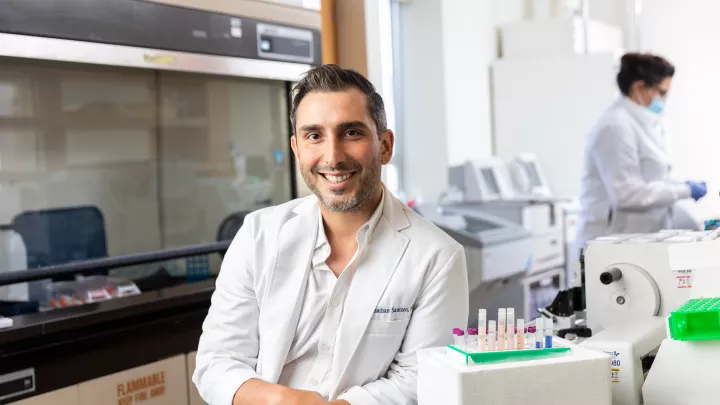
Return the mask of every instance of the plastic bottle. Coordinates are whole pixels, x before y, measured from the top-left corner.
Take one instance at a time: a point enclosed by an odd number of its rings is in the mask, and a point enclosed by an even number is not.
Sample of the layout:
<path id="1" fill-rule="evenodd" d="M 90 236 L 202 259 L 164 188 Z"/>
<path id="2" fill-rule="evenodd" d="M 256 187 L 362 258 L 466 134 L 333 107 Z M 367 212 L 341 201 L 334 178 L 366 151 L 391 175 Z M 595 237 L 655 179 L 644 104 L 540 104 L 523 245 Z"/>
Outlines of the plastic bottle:
<path id="1" fill-rule="evenodd" d="M 18 233 L 14 231 L 10 225 L 0 225 L 0 272 L 5 271 L 14 271 L 27 270 L 27 253 L 25 245 L 22 238 Z M 11 301 L 25 301 L 29 300 L 28 283 L 17 284 L 0 287 L 0 300 Z"/>
<path id="2" fill-rule="evenodd" d="M 531 326 L 527 328 L 526 343 L 526 347 L 530 349 L 538 348 L 536 346 L 536 328 L 535 326 Z"/>
<path id="3" fill-rule="evenodd" d="M 466 344 L 469 349 L 474 350 L 478 350 L 479 348 L 478 337 L 478 329 L 473 328 L 469 328 L 468 330 L 468 334 L 466 340 Z"/>

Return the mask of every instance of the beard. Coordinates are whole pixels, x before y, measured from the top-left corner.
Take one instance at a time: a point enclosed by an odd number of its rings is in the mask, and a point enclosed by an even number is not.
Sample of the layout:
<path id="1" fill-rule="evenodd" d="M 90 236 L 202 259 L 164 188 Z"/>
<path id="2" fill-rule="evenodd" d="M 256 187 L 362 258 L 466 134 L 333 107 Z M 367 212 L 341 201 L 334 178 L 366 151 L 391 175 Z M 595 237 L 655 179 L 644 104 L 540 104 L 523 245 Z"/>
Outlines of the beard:
<path id="1" fill-rule="evenodd" d="M 364 168 L 360 163 L 352 161 L 342 162 L 335 166 L 319 165 L 309 169 L 300 165 L 301 174 L 307 186 L 327 209 L 334 212 L 352 212 L 361 210 L 374 203 L 381 180 L 380 178 L 382 165 L 380 160 L 381 156 L 377 155 Z M 354 192 L 346 188 L 322 191 L 318 186 L 321 171 L 348 172 L 354 172 L 353 177 L 359 176 L 355 181 L 359 184 Z"/>

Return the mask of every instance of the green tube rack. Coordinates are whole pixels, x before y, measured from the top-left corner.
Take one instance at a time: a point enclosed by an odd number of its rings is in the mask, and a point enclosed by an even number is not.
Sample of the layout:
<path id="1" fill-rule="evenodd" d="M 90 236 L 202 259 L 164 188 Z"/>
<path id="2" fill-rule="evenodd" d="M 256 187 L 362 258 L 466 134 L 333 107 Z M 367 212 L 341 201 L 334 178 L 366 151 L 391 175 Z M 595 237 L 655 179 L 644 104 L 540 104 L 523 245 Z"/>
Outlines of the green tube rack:
<path id="1" fill-rule="evenodd" d="M 456 352 L 460 355 L 465 356 L 465 364 L 477 364 L 501 362 L 510 361 L 510 362 L 517 361 L 535 360 L 536 359 L 561 354 L 570 351 L 570 347 L 561 347 L 534 349 L 513 350 L 486 352 L 468 352 L 449 344 L 448 349 Z"/>
<path id="2" fill-rule="evenodd" d="M 675 311 L 673 311 L 668 319 L 670 334 L 673 340 L 688 341 L 713 340 L 720 340 L 720 298 L 697 298 L 688 301 Z"/>

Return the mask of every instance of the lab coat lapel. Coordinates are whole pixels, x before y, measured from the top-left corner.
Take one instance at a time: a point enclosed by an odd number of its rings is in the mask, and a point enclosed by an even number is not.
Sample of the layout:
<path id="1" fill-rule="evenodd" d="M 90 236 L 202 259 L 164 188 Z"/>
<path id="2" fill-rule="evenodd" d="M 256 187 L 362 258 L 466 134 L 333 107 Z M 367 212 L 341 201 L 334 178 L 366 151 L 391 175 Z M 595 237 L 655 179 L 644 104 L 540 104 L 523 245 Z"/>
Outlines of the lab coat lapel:
<path id="1" fill-rule="evenodd" d="M 261 312 L 260 334 L 262 342 L 259 357 L 262 364 L 262 376 L 271 382 L 277 382 L 285 363 L 296 330 L 313 252 L 317 236 L 319 216 L 319 210 L 315 199 L 310 198 L 294 210 L 295 216 L 289 219 L 279 231 L 276 256 L 272 279 L 266 297 L 275 297 L 264 303 Z"/>
<path id="2" fill-rule="evenodd" d="M 346 299 L 343 315 L 344 320 L 339 331 L 336 350 L 338 371 L 336 384 L 342 381 L 344 375 L 348 370 L 348 366 L 357 349 L 379 301 L 382 296 L 404 253 L 409 242 L 408 238 L 399 231 L 410 226 L 401 202 L 393 197 L 386 189 L 386 195 L 383 215 L 377 225 L 365 250 L 353 277 L 348 295 Z M 339 393 L 333 392 L 331 398 Z"/>

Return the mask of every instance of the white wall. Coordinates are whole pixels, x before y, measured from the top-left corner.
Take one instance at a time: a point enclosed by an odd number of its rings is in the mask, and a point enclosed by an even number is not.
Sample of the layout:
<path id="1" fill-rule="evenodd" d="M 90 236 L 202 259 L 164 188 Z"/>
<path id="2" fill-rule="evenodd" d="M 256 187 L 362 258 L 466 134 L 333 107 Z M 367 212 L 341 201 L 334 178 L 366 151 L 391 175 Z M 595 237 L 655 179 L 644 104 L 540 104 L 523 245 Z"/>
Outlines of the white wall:
<path id="1" fill-rule="evenodd" d="M 401 64 L 397 67 L 402 91 L 398 113 L 399 129 L 397 140 L 403 155 L 403 188 L 412 196 L 417 196 L 417 191 L 421 190 L 423 198 L 434 198 L 447 187 L 447 153 L 445 119 L 444 69 L 442 58 L 442 30 L 440 16 L 442 11 L 441 0 L 424 0 L 401 4 L 400 15 L 400 48 L 396 51 L 400 53 Z"/>
<path id="2" fill-rule="evenodd" d="M 720 105 L 716 96 L 720 93 L 720 76 L 717 71 L 720 64 L 720 49 L 716 43 L 720 35 L 720 3 L 716 0 L 691 0 L 680 2 L 673 0 L 654 0 L 643 2 L 640 33 L 642 49 L 660 54 L 668 58 L 677 68 L 666 112 L 666 127 L 670 140 L 670 152 L 677 175 L 681 177 L 708 181 L 708 197 L 699 203 L 699 213 L 703 216 L 720 216 L 720 202 L 717 195 L 720 187 L 720 163 L 713 155 L 714 151 L 720 150 L 720 124 L 716 119 Z"/>
<path id="3" fill-rule="evenodd" d="M 398 116 L 400 132 L 398 139 L 403 155 L 403 188 L 414 198 L 419 190 L 424 200 L 432 200 L 447 188 L 447 166 L 490 156 L 492 152 L 492 130 L 489 68 L 498 55 L 497 28 L 499 24 L 524 18 L 525 0 L 476 0 L 471 2 L 459 0 L 419 0 L 400 4 L 400 35 L 399 46 L 400 64 L 396 67 L 401 83 Z"/>
<path id="4" fill-rule="evenodd" d="M 453 165 L 463 164 L 466 160 L 487 157 L 492 155 L 492 138 L 490 86 L 490 65 L 497 56 L 497 38 L 493 16 L 493 2 L 487 1 L 443 0 L 442 5 L 442 36 L 445 102 L 445 124 L 448 146 L 448 164 Z"/>

